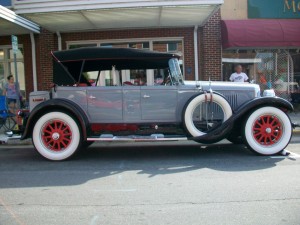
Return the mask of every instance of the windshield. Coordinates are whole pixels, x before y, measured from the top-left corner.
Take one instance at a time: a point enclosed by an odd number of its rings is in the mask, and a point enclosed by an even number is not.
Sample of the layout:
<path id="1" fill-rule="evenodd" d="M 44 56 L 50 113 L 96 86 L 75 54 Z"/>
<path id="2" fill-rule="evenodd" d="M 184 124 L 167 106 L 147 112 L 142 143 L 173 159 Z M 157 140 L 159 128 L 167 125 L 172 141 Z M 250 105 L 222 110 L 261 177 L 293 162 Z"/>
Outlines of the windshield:
<path id="1" fill-rule="evenodd" d="M 171 59 L 170 59 L 168 63 L 169 63 L 170 72 L 171 76 L 172 83 L 177 85 L 178 84 L 184 84 L 183 79 L 182 73 L 180 68 L 178 59 L 177 58 L 173 58 Z"/>

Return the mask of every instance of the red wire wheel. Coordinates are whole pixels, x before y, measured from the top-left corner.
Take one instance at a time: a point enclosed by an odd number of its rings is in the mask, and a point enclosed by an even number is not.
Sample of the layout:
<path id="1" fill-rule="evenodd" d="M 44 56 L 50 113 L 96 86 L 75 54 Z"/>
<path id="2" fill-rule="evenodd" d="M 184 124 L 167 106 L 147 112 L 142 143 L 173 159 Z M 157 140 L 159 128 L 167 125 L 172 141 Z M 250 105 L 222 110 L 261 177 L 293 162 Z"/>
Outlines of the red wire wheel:
<path id="1" fill-rule="evenodd" d="M 52 151 L 59 152 L 64 150 L 71 144 L 72 140 L 72 131 L 69 125 L 65 122 L 61 120 L 57 119 L 48 122 L 43 126 L 42 133 L 42 139 L 44 146 L 48 149 Z"/>
<path id="2" fill-rule="evenodd" d="M 258 118 L 255 121 L 253 125 L 253 136 L 256 142 L 261 145 L 266 146 L 271 146 L 275 144 L 281 139 L 282 135 L 283 128 L 282 123 L 279 119 L 279 118 L 274 115 L 263 115 Z"/>
<path id="3" fill-rule="evenodd" d="M 257 109 L 250 113 L 244 124 L 244 128 L 242 133 L 245 143 L 249 149 L 261 155 L 272 155 L 277 154 L 284 150 L 289 143 L 291 139 L 292 135 L 292 127 L 290 119 L 287 114 L 280 109 L 275 107 L 269 106 L 264 106 Z"/>

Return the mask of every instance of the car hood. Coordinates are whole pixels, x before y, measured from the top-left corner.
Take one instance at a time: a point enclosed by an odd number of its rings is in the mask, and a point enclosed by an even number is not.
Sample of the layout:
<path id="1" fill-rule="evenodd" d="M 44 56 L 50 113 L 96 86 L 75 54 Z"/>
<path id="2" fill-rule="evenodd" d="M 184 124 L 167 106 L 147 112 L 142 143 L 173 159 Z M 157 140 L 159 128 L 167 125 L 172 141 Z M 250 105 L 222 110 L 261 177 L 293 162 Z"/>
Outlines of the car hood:
<path id="1" fill-rule="evenodd" d="M 245 83 L 232 82 L 212 81 L 184 81 L 184 84 L 187 86 L 199 86 L 203 88 L 203 90 L 209 90 L 210 88 L 215 91 L 220 91 L 241 90 L 245 90 L 243 91 L 250 90 L 254 90 L 256 93 L 261 90 L 260 89 L 259 85 L 255 84 Z"/>

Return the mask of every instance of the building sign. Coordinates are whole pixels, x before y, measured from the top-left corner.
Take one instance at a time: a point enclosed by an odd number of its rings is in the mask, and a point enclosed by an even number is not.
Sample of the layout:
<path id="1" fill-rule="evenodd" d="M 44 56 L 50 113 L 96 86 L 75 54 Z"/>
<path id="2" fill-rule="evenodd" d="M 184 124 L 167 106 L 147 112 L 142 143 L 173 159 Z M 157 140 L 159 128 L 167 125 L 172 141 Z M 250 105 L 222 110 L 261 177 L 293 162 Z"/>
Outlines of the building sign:
<path id="1" fill-rule="evenodd" d="M 283 19 L 287 18 L 294 19 L 300 18 L 300 0 L 248 0 L 248 18 L 272 18 Z"/>
<path id="2" fill-rule="evenodd" d="M 12 43 L 12 47 L 14 54 L 17 54 L 18 50 L 18 40 L 17 36 L 12 35 L 11 37 Z"/>

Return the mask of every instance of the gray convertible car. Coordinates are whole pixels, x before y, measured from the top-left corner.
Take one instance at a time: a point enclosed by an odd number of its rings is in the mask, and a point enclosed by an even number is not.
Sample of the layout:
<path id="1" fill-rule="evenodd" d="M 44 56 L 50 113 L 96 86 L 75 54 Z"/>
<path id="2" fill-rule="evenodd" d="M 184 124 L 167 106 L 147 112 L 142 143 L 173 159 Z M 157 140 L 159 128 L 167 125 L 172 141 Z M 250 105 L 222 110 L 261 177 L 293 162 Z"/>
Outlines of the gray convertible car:
<path id="1" fill-rule="evenodd" d="M 215 143 L 223 139 L 227 139 L 234 143 L 245 143 L 251 151 L 264 155 L 272 155 L 283 151 L 290 141 L 292 134 L 292 124 L 286 112 L 294 109 L 288 101 L 277 97 L 270 90 L 260 94 L 259 86 L 255 84 L 200 81 L 184 81 L 181 71 L 178 55 L 133 49 L 94 47 L 52 52 L 54 68 L 53 86 L 50 92 L 31 92 L 30 97 L 30 111 L 23 114 L 22 139 L 32 138 L 36 150 L 44 157 L 50 160 L 65 160 L 72 156 L 80 149 L 85 149 L 92 143 L 96 141 L 146 141 L 150 142 L 165 141 L 193 140 L 200 143 L 209 144 Z M 130 75 L 130 70 L 142 72 L 133 79 Z"/>

